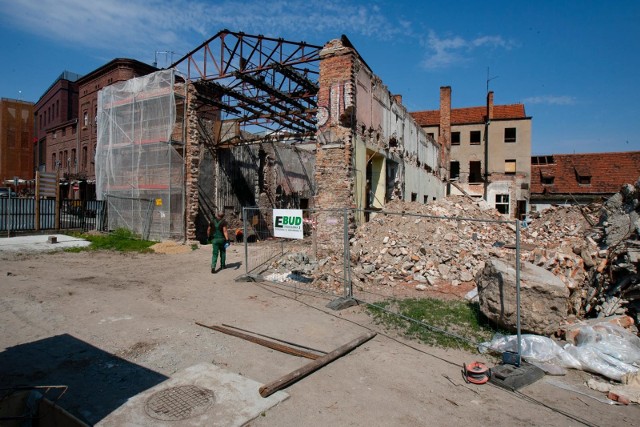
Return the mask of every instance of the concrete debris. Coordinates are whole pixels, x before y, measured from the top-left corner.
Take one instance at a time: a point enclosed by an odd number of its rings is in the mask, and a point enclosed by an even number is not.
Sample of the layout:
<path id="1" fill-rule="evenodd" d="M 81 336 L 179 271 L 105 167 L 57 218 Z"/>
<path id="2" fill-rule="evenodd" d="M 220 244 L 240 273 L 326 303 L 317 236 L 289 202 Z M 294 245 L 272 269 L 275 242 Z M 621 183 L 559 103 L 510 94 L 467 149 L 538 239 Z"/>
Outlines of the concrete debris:
<path id="1" fill-rule="evenodd" d="M 569 289 L 557 276 L 542 268 L 529 263 L 523 262 L 521 266 L 520 277 L 520 314 L 522 331 L 543 335 L 549 335 L 554 333 L 567 318 L 567 304 L 569 296 Z M 515 266 L 498 259 L 491 259 L 479 277 L 477 283 L 481 311 L 489 320 L 503 328 L 510 330 L 514 330 L 516 326 L 516 276 Z"/>

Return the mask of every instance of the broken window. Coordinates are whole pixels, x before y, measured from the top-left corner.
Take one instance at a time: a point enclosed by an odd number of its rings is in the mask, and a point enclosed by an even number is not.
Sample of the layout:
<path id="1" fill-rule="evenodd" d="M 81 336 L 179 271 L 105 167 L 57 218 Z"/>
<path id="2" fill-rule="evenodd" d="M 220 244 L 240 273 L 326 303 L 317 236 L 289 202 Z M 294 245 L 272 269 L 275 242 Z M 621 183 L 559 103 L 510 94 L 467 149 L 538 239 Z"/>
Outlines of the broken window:
<path id="1" fill-rule="evenodd" d="M 516 172 L 516 160 L 514 159 L 509 159 L 505 160 L 505 174 L 508 175 L 514 175 Z"/>
<path id="2" fill-rule="evenodd" d="M 451 145 L 460 145 L 460 132 L 452 132 L 451 135 Z"/>
<path id="3" fill-rule="evenodd" d="M 429 197 L 430 196 L 426 195 L 424 196 L 423 197 L 423 203 L 426 204 L 428 203 Z"/>
<path id="4" fill-rule="evenodd" d="M 427 136 L 431 138 L 432 139 L 434 139 L 434 133 L 430 132 L 432 133 L 427 133 Z"/>
<path id="5" fill-rule="evenodd" d="M 460 165 L 458 161 L 451 161 L 450 164 L 450 179 L 455 179 L 459 178 L 460 170 Z"/>
<path id="6" fill-rule="evenodd" d="M 498 212 L 502 214 L 508 215 L 509 213 L 509 195 L 507 194 L 497 194 L 496 196 L 495 203 L 495 207 Z"/>
<path id="7" fill-rule="evenodd" d="M 417 200 L 417 193 L 413 193 L 412 191 L 411 196 L 411 200 L 412 202 L 416 202 Z"/>
<path id="8" fill-rule="evenodd" d="M 516 141 L 516 128 L 505 128 L 504 135 L 504 142 L 507 143 L 515 143 Z"/>
<path id="9" fill-rule="evenodd" d="M 469 166 L 469 183 L 481 183 L 482 181 L 481 166 L 481 162 L 479 161 L 470 161 Z"/>
<path id="10" fill-rule="evenodd" d="M 541 179 L 541 184 L 546 185 L 553 185 L 554 183 L 554 177 L 552 176 L 546 176 L 548 177 L 543 176 Z"/>
<path id="11" fill-rule="evenodd" d="M 470 131 L 470 144 L 473 145 L 479 145 L 481 142 L 481 131 Z"/>

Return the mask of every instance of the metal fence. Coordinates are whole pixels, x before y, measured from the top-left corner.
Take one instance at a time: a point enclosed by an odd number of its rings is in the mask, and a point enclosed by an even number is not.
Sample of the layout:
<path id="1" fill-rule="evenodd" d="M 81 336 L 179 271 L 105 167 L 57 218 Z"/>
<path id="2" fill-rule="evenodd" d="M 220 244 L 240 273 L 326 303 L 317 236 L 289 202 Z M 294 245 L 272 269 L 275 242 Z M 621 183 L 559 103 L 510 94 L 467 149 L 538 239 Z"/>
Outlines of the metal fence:
<path id="1" fill-rule="evenodd" d="M 39 228 L 36 220 L 37 202 L 36 198 L 0 198 L 0 231 L 10 233 L 53 230 L 73 230 L 84 231 L 105 229 L 105 205 L 103 201 L 95 200 L 86 201 L 65 199 L 61 200 L 58 207 L 55 199 L 41 198 L 39 202 Z"/>
<path id="2" fill-rule="evenodd" d="M 459 298 L 472 289 L 477 275 L 483 267 L 488 253 L 495 251 L 496 256 L 503 256 L 505 246 L 514 252 L 512 258 L 516 279 L 516 307 L 504 307 L 516 313 L 518 335 L 520 330 L 520 262 L 520 226 L 518 221 L 428 215 L 408 212 L 366 211 L 349 209 L 333 210 L 304 210 L 306 226 L 303 240 L 274 238 L 272 210 L 245 207 L 243 214 L 246 273 L 296 290 L 326 293 L 369 305 L 417 323 L 424 323 L 422 318 L 412 318 L 400 313 L 397 305 L 389 302 L 428 295 Z M 355 233 L 353 225 L 356 218 L 369 218 Z M 456 337 L 456 331 L 441 330 Z"/>
<path id="3" fill-rule="evenodd" d="M 303 209 L 303 239 L 287 239 L 274 236 L 273 214 L 271 209 L 251 208 L 243 208 L 243 229 L 245 252 L 245 274 L 261 276 L 264 280 L 277 283 L 283 286 L 315 292 L 321 292 L 333 295 L 342 295 L 348 292 L 347 286 L 348 258 L 348 219 L 346 210 L 325 210 Z M 324 236 L 340 236 L 338 244 L 332 241 L 329 248 Z"/>

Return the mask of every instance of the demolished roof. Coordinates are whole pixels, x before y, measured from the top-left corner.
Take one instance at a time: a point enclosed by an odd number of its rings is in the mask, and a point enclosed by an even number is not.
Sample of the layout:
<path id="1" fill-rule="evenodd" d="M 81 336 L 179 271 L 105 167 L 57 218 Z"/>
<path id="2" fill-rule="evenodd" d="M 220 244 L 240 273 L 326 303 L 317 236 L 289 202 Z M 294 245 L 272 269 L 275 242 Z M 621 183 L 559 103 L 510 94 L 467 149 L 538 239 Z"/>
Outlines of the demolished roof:
<path id="1" fill-rule="evenodd" d="M 475 124 L 484 123 L 486 115 L 486 106 L 477 106 L 479 107 L 456 108 L 451 110 L 451 125 Z M 508 105 L 495 105 L 493 108 L 493 116 L 492 120 L 504 120 L 527 119 L 524 104 L 512 104 Z M 411 113 L 420 126 L 439 126 L 440 122 L 440 110 L 428 110 L 426 111 L 420 111 Z"/>

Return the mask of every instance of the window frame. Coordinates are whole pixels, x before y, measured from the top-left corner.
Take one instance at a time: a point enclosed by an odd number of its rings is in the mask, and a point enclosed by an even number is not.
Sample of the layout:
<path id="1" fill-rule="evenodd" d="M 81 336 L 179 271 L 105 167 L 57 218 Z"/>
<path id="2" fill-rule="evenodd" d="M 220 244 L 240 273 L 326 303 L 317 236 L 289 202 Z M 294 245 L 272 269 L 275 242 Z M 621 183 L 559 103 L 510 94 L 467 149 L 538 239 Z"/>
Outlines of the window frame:
<path id="1" fill-rule="evenodd" d="M 517 141 L 517 128 L 515 127 L 506 127 L 504 130 L 504 142 L 507 143 L 516 143 Z M 513 132 L 513 136 L 507 134 L 510 133 Z"/>
<path id="2" fill-rule="evenodd" d="M 469 137 L 470 145 L 480 145 L 482 141 L 482 131 L 480 130 L 471 130 L 469 133 Z M 477 135 L 477 142 L 474 138 L 474 135 Z"/>

